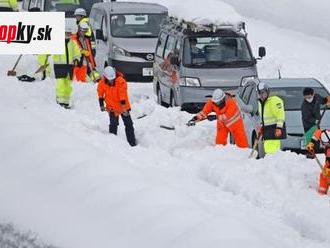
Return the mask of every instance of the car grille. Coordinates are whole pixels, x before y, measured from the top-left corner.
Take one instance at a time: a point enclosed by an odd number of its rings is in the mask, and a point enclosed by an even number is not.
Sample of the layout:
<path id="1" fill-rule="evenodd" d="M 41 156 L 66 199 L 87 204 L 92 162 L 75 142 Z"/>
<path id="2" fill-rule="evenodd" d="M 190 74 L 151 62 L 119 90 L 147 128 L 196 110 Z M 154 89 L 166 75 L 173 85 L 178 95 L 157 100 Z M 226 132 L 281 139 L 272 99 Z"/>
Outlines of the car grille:
<path id="1" fill-rule="evenodd" d="M 150 61 L 150 62 L 154 61 L 154 53 L 129 53 L 132 55 L 130 56 L 137 57 L 147 60 L 145 61 Z"/>

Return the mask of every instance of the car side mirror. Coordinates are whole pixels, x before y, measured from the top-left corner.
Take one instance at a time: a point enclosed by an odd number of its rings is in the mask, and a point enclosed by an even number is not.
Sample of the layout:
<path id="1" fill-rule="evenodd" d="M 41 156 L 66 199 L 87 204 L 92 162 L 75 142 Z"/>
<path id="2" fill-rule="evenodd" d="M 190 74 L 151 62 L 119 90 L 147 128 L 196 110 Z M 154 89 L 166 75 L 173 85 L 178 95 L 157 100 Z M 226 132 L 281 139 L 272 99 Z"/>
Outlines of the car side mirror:
<path id="1" fill-rule="evenodd" d="M 41 12 L 41 9 L 38 7 L 33 7 L 28 10 L 30 12 Z"/>
<path id="2" fill-rule="evenodd" d="M 260 58 L 264 58 L 262 57 L 266 56 L 266 51 L 265 47 L 259 47 L 259 49 L 258 54 Z"/>
<path id="3" fill-rule="evenodd" d="M 106 41 L 106 38 L 105 38 L 102 30 L 98 29 L 96 31 L 96 39 Z"/>
<path id="4" fill-rule="evenodd" d="M 170 63 L 174 65 L 179 65 L 179 57 L 175 55 L 174 55 L 170 57 Z"/>

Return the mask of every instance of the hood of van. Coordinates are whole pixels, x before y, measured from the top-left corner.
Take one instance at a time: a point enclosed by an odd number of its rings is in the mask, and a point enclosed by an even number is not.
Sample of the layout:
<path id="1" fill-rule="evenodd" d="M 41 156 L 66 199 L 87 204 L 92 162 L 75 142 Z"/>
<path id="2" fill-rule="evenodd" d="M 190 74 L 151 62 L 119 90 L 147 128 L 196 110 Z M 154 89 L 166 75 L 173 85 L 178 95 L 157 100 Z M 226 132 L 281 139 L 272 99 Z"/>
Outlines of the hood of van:
<path id="1" fill-rule="evenodd" d="M 114 44 L 131 53 L 154 53 L 156 49 L 157 39 L 158 38 L 117 38 L 113 37 L 112 39 L 113 43 Z"/>
<path id="2" fill-rule="evenodd" d="M 251 67 L 237 68 L 185 68 L 183 72 L 183 76 L 188 77 L 199 78 L 202 87 L 236 87 L 240 86 L 243 77 L 255 76 L 257 75 L 256 66 Z"/>

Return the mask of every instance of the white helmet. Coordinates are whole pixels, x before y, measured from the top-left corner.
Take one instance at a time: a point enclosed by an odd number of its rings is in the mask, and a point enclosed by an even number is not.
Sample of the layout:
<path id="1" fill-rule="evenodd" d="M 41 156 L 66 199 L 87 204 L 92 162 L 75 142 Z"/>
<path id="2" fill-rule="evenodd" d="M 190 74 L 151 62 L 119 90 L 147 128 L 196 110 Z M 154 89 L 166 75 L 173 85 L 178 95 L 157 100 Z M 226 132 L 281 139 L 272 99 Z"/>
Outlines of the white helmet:
<path id="1" fill-rule="evenodd" d="M 84 32 L 88 31 L 89 27 L 89 25 L 85 22 L 83 22 L 79 24 L 79 30 L 84 31 Z"/>
<path id="2" fill-rule="evenodd" d="M 260 84 L 259 82 L 257 89 L 258 89 L 258 93 L 259 93 L 264 90 L 268 92 L 269 94 L 269 86 L 266 84 L 262 82 Z"/>
<path id="3" fill-rule="evenodd" d="M 74 16 L 87 16 L 86 10 L 82 8 L 77 8 L 74 13 Z"/>
<path id="4" fill-rule="evenodd" d="M 114 68 L 110 66 L 108 66 L 104 69 L 103 76 L 106 77 L 109 81 L 110 79 L 110 81 L 115 79 L 116 77 L 116 72 Z"/>
<path id="5" fill-rule="evenodd" d="M 215 89 L 212 96 L 212 100 L 214 103 L 218 103 L 222 101 L 225 97 L 225 92 L 224 94 L 223 90 L 219 89 Z"/>

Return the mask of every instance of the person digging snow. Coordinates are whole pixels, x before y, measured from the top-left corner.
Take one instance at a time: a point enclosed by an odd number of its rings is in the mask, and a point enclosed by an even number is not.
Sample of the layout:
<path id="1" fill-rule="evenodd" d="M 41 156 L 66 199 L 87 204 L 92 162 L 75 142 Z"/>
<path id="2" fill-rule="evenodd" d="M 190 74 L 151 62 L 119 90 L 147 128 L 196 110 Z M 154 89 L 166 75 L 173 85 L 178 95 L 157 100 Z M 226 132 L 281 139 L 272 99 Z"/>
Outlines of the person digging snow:
<path id="1" fill-rule="evenodd" d="M 315 158 L 315 152 L 322 150 L 325 152 L 325 162 L 319 177 L 319 183 L 318 192 L 323 195 L 327 195 L 330 184 L 330 130 L 328 129 L 317 129 L 314 133 L 312 137 L 311 142 L 306 146 L 308 153 L 309 151 L 310 156 Z M 320 167 L 322 166 L 321 164 Z"/>
<path id="2" fill-rule="evenodd" d="M 301 106 L 302 120 L 303 125 L 305 134 L 306 142 L 307 145 L 310 141 L 316 129 L 317 130 L 321 120 L 321 116 L 320 112 L 321 106 L 325 104 L 330 105 L 330 96 L 325 97 L 321 97 L 320 95 L 315 93 L 313 88 L 308 87 L 303 90 L 303 92 L 304 100 Z"/>
<path id="3" fill-rule="evenodd" d="M 261 128 L 258 132 L 258 136 L 262 135 L 264 153 L 268 154 L 272 154 L 277 152 L 281 147 L 281 139 L 286 139 L 285 118 L 285 114 L 284 103 L 282 99 L 277 96 L 270 96 L 270 90 L 268 85 L 264 83 L 259 83 L 257 88 L 258 90 L 259 100 L 258 105 L 261 123 Z"/>
<path id="4" fill-rule="evenodd" d="M 234 98 L 224 92 L 220 89 L 216 89 L 213 93 L 212 99 L 208 100 L 205 105 L 202 111 L 200 112 L 188 122 L 188 125 L 195 125 L 196 122 L 204 120 L 213 118 L 212 115 L 208 116 L 212 112 L 216 112 L 217 123 L 217 127 L 216 144 L 226 145 L 227 143 L 229 132 L 233 135 L 236 145 L 241 148 L 248 148 L 248 143 L 243 122 L 241 115 L 241 112 Z"/>
<path id="5" fill-rule="evenodd" d="M 130 103 L 128 98 L 127 87 L 127 83 L 123 76 L 123 74 L 119 72 L 116 72 L 114 68 L 110 66 L 107 66 L 104 71 L 102 79 L 99 82 L 97 90 L 99 99 L 99 103 L 101 111 L 108 111 L 110 120 L 109 131 L 112 134 L 117 135 L 117 133 L 119 122 L 119 116 L 121 116 L 125 126 L 126 137 L 128 142 L 131 146 L 136 146 L 136 142 L 133 124 L 130 114 Z"/>

